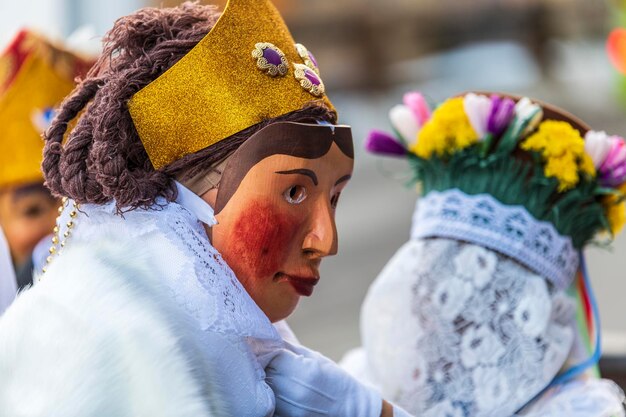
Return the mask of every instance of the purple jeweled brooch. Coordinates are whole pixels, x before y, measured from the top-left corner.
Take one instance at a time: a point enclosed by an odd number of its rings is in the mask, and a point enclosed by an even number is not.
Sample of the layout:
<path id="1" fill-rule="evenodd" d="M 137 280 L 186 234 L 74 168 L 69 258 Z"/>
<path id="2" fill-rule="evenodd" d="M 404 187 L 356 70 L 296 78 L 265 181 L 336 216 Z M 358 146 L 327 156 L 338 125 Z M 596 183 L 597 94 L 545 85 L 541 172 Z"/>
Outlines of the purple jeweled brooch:
<path id="1" fill-rule="evenodd" d="M 318 75 L 320 74 L 318 65 L 317 61 L 314 56 L 304 45 L 298 43 L 294 45 L 300 57 L 303 61 L 305 65 L 314 70 Z"/>
<path id="2" fill-rule="evenodd" d="M 320 96 L 324 94 L 325 88 L 323 83 L 319 75 L 313 70 L 309 67 L 302 64 L 294 63 L 295 70 L 294 73 L 295 78 L 299 81 L 301 86 L 307 91 L 312 94 L 316 96 Z"/>
<path id="3" fill-rule="evenodd" d="M 257 66 L 260 70 L 265 71 L 267 75 L 274 77 L 279 76 L 284 76 L 288 71 L 288 63 L 287 59 L 282 51 L 271 43 L 256 43 L 251 56 L 257 60 Z"/>

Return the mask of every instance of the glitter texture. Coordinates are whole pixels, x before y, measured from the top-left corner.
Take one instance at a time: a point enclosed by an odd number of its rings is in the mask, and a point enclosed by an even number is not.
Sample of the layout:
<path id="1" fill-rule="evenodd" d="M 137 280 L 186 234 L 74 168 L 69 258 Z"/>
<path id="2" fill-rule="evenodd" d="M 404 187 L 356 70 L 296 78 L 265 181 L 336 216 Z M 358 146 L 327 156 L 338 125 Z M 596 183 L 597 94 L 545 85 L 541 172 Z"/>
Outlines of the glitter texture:
<path id="1" fill-rule="evenodd" d="M 293 39 L 281 16 L 269 0 L 229 0 L 224 12 L 210 33 L 176 64 L 154 81 L 134 95 L 128 103 L 129 110 L 140 137 L 155 169 L 159 169 L 187 155 L 198 151 L 268 118 L 273 118 L 301 108 L 307 103 L 315 99 L 290 76 L 282 77 L 269 77 L 257 67 L 257 60 L 250 55 L 257 43 L 270 43 L 283 52 L 289 62 L 298 62 L 300 58 Z M 322 101 L 332 109 L 332 104 L 323 96 Z M 291 67 L 288 72 L 296 71 Z"/>
<path id="2" fill-rule="evenodd" d="M 0 188 L 43 180 L 40 166 L 44 144 L 41 134 L 42 123 L 37 123 L 44 119 L 44 113 L 57 106 L 74 88 L 74 77 L 85 72 L 89 65 L 87 61 L 63 49 L 60 45 L 52 44 L 38 34 L 24 30 L 19 33 L 0 58 L 0 68 L 7 68 L 11 71 L 4 71 L 0 85 L 0 123 L 2 130 L 0 141 L 3 151 L 0 155 Z"/>

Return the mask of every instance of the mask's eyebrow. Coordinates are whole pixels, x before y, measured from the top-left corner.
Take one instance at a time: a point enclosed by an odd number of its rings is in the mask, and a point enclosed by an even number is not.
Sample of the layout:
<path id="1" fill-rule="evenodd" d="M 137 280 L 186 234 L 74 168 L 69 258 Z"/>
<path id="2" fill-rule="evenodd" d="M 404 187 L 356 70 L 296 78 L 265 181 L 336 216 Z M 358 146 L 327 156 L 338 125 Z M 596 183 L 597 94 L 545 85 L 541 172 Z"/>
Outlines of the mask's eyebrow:
<path id="1" fill-rule="evenodd" d="M 278 171 L 274 173 L 281 174 L 297 174 L 304 175 L 310 177 L 315 186 L 319 185 L 318 184 L 318 180 L 316 174 L 312 170 L 301 168 L 303 169 L 297 169 L 282 171 Z"/>
<path id="2" fill-rule="evenodd" d="M 339 184 L 347 181 L 351 179 L 351 175 L 346 175 L 340 178 L 336 181 L 335 186 L 339 185 Z"/>

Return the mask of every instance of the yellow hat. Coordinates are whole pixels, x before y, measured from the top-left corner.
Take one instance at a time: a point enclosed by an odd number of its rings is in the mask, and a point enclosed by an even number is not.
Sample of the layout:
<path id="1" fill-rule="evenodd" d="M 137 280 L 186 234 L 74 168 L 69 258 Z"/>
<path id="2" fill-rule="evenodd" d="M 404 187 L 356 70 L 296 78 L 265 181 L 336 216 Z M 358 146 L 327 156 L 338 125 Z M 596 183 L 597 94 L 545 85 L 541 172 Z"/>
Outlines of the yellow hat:
<path id="1" fill-rule="evenodd" d="M 304 46 L 295 43 L 281 16 L 269 0 L 230 0 L 216 25 L 193 49 L 161 76 L 135 94 L 128 103 L 129 110 L 139 135 L 155 169 L 159 169 L 187 155 L 205 148 L 268 118 L 273 118 L 300 109 L 308 102 L 319 100 L 332 109 L 332 105 L 325 96 L 324 86 L 315 59 Z"/>
<path id="2" fill-rule="evenodd" d="M 16 185 L 43 180 L 40 167 L 44 142 L 41 135 L 51 120 L 53 110 L 74 87 L 74 79 L 77 75 L 85 73 L 89 66 L 88 62 L 61 48 L 48 42 L 41 36 L 22 29 L 0 57 L 0 187 Z"/>

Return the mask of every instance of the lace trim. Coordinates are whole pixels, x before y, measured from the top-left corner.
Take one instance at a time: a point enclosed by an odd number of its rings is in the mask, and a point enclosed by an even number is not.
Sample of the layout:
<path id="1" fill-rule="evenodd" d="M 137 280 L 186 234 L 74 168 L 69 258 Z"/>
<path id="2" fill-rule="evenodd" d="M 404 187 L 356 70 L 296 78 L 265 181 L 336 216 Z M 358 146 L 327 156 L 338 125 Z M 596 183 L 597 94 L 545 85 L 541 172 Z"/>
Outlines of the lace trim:
<path id="1" fill-rule="evenodd" d="M 250 297 L 221 256 L 208 240 L 202 225 L 193 213 L 178 203 L 169 203 L 160 198 L 152 208 L 131 210 L 121 216 L 115 214 L 115 206 L 113 202 L 102 205 L 86 204 L 81 207 L 68 247 L 102 239 L 121 239 L 139 242 L 151 247 L 153 260 L 162 266 L 163 281 L 179 305 L 198 321 L 203 330 L 273 341 L 281 341 L 279 334 Z M 61 225 L 67 215 L 65 210 L 61 217 Z M 66 230 L 61 226 L 60 234 Z"/>
<path id="2" fill-rule="evenodd" d="M 578 255 L 572 244 L 571 239 L 560 235 L 551 223 L 534 219 L 523 206 L 505 206 L 489 194 L 468 195 L 457 189 L 451 189 L 442 192 L 434 191 L 419 200 L 413 216 L 412 238 L 417 239 L 433 237 L 441 237 L 455 239 L 480 245 L 491 249 L 510 257 L 549 280 L 557 288 L 563 290 L 569 287 L 572 282 L 579 263 Z"/>

